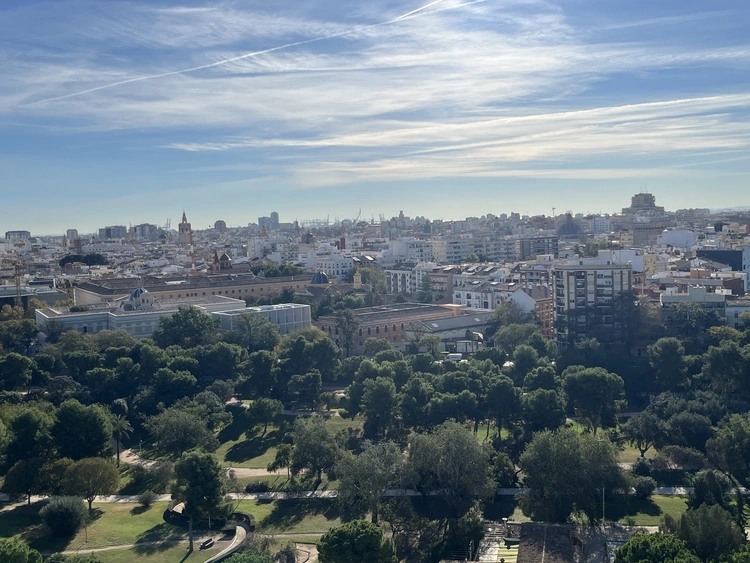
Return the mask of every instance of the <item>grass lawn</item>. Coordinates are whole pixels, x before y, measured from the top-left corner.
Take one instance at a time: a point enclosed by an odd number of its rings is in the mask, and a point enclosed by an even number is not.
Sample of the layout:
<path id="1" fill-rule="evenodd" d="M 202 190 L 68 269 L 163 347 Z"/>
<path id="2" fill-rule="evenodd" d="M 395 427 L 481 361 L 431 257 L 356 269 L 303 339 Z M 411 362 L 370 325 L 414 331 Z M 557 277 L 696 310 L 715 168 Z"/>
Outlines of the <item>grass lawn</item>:
<path id="1" fill-rule="evenodd" d="M 618 451 L 618 458 L 619 462 L 624 463 L 633 463 L 640 457 L 640 453 L 638 449 L 631 445 L 627 443 L 623 443 L 624 450 Z M 654 448 L 651 448 L 646 452 L 645 457 L 650 459 L 654 457 L 655 453 Z"/>
<path id="2" fill-rule="evenodd" d="M 269 534 L 322 534 L 332 527 L 340 524 L 338 508 L 335 499 L 292 499 L 294 500 L 262 501 L 245 500 L 240 501 L 238 510 L 251 513 L 255 516 L 258 524 L 258 529 Z"/>
<path id="3" fill-rule="evenodd" d="M 184 548 L 174 544 L 186 538 L 186 529 L 165 523 L 162 515 L 168 504 L 163 501 L 146 510 L 133 503 L 94 503 L 95 519 L 86 530 L 82 530 L 73 538 L 53 538 L 39 519 L 38 512 L 44 504 L 24 505 L 0 514 L 0 537 L 20 537 L 32 547 L 44 553 L 81 549 L 93 549 L 110 546 L 135 545 L 130 549 L 102 552 L 102 559 L 107 562 L 130 561 L 134 559 L 156 563 L 163 561 L 179 561 L 181 557 L 162 558 L 164 553 L 185 553 Z M 332 527 L 341 524 L 336 501 L 332 499 L 260 501 L 243 500 L 239 503 L 238 510 L 252 513 L 256 516 L 259 530 L 269 534 L 281 534 L 279 542 L 292 541 L 288 536 L 313 536 L 312 541 Z M 204 561 L 191 555 L 189 560 Z M 168 542 L 157 546 L 152 542 Z"/>
<path id="4" fill-rule="evenodd" d="M 636 526 L 659 526 L 665 513 L 678 517 L 687 510 L 687 502 L 685 497 L 653 495 L 650 499 L 644 500 L 637 499 L 632 496 L 622 497 L 616 501 L 608 502 L 605 509 L 607 519 L 627 523 L 631 521 Z"/>
<path id="5" fill-rule="evenodd" d="M 145 553 L 132 548 L 103 551 L 95 553 L 98 558 L 105 563 L 132 563 L 137 560 L 140 563 L 203 563 L 210 557 L 218 553 L 220 549 L 224 548 L 227 544 L 217 544 L 211 549 L 202 551 L 195 549 L 188 557 L 187 544 L 175 545 L 156 551 Z M 86 550 L 81 550 L 80 555 L 87 555 Z"/>
<path id="6" fill-rule="evenodd" d="M 520 508 L 515 498 L 511 496 L 496 497 L 494 502 L 485 506 L 484 513 L 484 517 L 489 520 L 496 521 L 501 521 L 503 517 L 516 522 L 529 522 L 530 518 L 526 516 Z"/>
<path id="7" fill-rule="evenodd" d="M 167 502 L 156 503 L 149 510 L 134 504 L 95 503 L 93 513 L 94 521 L 72 538 L 56 538 L 50 535 L 37 515 L 44 503 L 36 503 L 31 506 L 22 506 L 0 515 L 0 537 L 18 536 L 40 552 L 46 553 L 80 548 L 85 545 L 89 548 L 95 548 L 116 545 L 124 545 L 155 541 L 183 539 L 184 530 L 164 522 L 163 513 L 167 506 Z"/>
<path id="8" fill-rule="evenodd" d="M 276 447 L 280 444 L 286 433 L 290 431 L 296 417 L 292 416 L 282 416 L 277 424 L 269 424 L 267 432 L 263 436 L 263 428 L 257 426 L 249 430 L 244 427 L 241 417 L 237 417 L 238 421 L 219 433 L 219 440 L 221 444 L 215 455 L 223 466 L 239 467 L 259 469 L 265 468 L 274 460 L 276 453 Z M 349 428 L 361 428 L 363 423 L 361 417 L 353 420 L 339 417 L 330 417 L 327 423 L 332 430 L 336 431 Z"/>

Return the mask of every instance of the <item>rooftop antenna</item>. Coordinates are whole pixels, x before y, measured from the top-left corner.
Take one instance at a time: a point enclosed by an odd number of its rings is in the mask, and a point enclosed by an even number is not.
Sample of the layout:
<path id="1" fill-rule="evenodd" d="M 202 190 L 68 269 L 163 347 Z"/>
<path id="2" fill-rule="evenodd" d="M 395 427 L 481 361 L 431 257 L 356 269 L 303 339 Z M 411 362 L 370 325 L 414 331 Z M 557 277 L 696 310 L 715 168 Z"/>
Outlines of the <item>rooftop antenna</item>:
<path id="1" fill-rule="evenodd" d="M 552 213 L 553 213 L 552 217 L 555 218 L 555 214 L 556 208 L 554 205 L 552 208 Z"/>

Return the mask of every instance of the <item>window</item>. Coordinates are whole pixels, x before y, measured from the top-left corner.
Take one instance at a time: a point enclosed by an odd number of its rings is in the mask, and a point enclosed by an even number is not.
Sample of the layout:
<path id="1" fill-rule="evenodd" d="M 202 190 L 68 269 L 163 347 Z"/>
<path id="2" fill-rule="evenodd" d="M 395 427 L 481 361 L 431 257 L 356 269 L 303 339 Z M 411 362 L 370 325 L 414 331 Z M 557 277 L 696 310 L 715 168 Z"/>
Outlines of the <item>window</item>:
<path id="1" fill-rule="evenodd" d="M 401 323 L 401 330 L 403 331 L 405 326 L 404 323 Z"/>
<path id="2" fill-rule="evenodd" d="M 394 323 L 392 329 L 394 333 L 397 330 L 396 323 L 395 325 Z"/>
<path id="3" fill-rule="evenodd" d="M 379 334 L 380 331 L 379 326 L 376 326 L 376 334 Z"/>
<path id="4" fill-rule="evenodd" d="M 368 326 L 367 331 L 368 336 L 371 335 L 371 327 L 369 327 Z"/>
<path id="5" fill-rule="evenodd" d="M 388 325 L 385 325 L 384 328 L 384 332 L 387 333 L 388 331 Z"/>
<path id="6" fill-rule="evenodd" d="M 363 330 L 360 328 L 358 332 L 360 337 L 361 336 L 363 335 Z"/>

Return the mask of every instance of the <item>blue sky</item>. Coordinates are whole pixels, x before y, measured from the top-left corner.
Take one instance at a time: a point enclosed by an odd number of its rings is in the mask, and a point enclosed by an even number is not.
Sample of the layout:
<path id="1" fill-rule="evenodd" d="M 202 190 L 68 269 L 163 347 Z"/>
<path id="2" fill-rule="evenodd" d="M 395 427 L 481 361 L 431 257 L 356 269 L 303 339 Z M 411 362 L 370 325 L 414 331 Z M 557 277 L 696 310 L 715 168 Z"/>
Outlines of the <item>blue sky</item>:
<path id="1" fill-rule="evenodd" d="M 448 219 L 491 212 L 614 211 L 628 204 L 630 195 L 646 186 L 668 208 L 750 205 L 750 4 L 745 0 L 707 2 L 692 0 L 439 0 L 435 2 L 322 0 L 280 2 L 171 0 L 4 0 L 0 5 L 0 231 L 25 228 L 42 235 L 76 227 L 84 233 L 106 224 L 177 221 L 184 208 L 196 229 L 220 219 L 239 226 L 277 209 L 283 221 L 320 217 L 389 216 L 404 213 Z"/>

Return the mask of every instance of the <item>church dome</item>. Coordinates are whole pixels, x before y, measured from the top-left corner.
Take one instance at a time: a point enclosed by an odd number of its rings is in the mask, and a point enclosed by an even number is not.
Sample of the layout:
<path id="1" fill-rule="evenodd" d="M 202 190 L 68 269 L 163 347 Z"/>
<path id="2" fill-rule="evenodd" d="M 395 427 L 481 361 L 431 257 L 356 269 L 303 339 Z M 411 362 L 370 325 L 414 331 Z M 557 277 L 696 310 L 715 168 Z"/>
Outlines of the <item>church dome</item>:
<path id="1" fill-rule="evenodd" d="M 133 291 L 130 295 L 130 299 L 136 299 L 144 295 L 150 293 L 144 288 L 138 288 Z"/>
<path id="2" fill-rule="evenodd" d="M 219 257 L 219 261 L 223 262 L 226 261 L 231 261 L 231 257 L 226 253 L 224 253 Z"/>
<path id="3" fill-rule="evenodd" d="M 311 285 L 322 285 L 330 283 L 330 279 L 325 272 L 317 272 L 312 278 Z"/>

